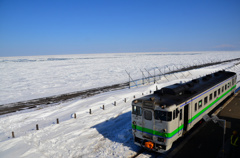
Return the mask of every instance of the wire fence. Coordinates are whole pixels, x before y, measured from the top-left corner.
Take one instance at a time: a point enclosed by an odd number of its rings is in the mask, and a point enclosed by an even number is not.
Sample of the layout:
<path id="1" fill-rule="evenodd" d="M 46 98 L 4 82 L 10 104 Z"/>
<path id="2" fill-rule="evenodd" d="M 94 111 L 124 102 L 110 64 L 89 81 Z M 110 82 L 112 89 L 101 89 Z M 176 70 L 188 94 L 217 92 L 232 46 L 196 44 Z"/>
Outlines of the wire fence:
<path id="1" fill-rule="evenodd" d="M 166 65 L 161 68 L 157 67 L 152 68 L 149 70 L 146 69 L 142 70 L 140 68 L 141 75 L 142 73 L 142 78 L 138 79 L 133 79 L 129 72 L 126 70 L 125 70 L 129 77 L 129 88 L 133 88 L 150 84 L 154 84 L 161 80 L 166 79 L 167 81 L 171 80 L 169 78 L 170 75 L 176 78 L 177 79 L 183 78 L 187 78 L 188 75 L 192 75 L 190 72 L 190 70 L 204 67 L 209 66 L 213 66 L 217 64 L 223 64 L 229 62 L 227 61 L 212 61 L 209 63 L 203 63 L 199 62 L 199 64 L 192 63 L 194 64 L 192 65 L 187 65 L 185 66 L 181 64 L 177 65 L 173 64 L 169 65 Z M 238 62 L 236 63 L 235 63 L 223 69 L 228 70 L 234 69 L 233 70 L 239 69 L 240 65 L 239 58 L 234 60 Z M 175 74 L 177 74 L 180 73 L 181 75 L 181 77 L 179 77 Z"/>
<path id="2" fill-rule="evenodd" d="M 165 79 L 168 81 L 171 80 L 167 77 L 170 75 L 173 75 L 176 79 L 180 79 L 179 78 L 176 74 L 176 73 L 180 73 L 183 78 L 186 78 L 186 74 L 184 75 L 183 71 L 184 72 L 188 72 L 186 73 L 192 75 L 191 74 L 189 71 L 189 68 L 193 66 L 188 65 L 190 66 L 185 67 L 181 64 L 182 65 L 177 65 L 174 64 L 170 65 L 165 65 L 165 66 L 161 68 L 157 67 L 155 67 L 150 70 L 144 69 L 146 70 L 140 70 L 142 74 L 142 78 L 141 79 L 137 79 L 135 80 L 131 77 L 130 73 L 125 70 L 129 77 L 129 88 L 133 88 L 141 86 L 150 84 L 154 84 L 160 80 Z"/>
<path id="3" fill-rule="evenodd" d="M 141 92 L 143 93 L 138 92 L 134 94 L 130 97 L 121 98 L 117 99 L 114 101 L 109 101 L 104 104 L 100 104 L 89 109 L 85 109 L 85 112 L 80 114 L 79 112 L 74 112 L 69 115 L 71 116 L 67 116 L 68 119 L 66 119 L 66 118 L 67 113 L 64 117 L 64 118 L 59 117 L 54 119 L 54 117 L 50 116 L 52 117 L 41 119 L 42 118 L 36 119 L 34 119 L 33 122 L 27 125 L 22 129 L 21 125 L 16 125 L 18 124 L 13 125 L 9 125 L 12 126 L 12 131 L 9 131 L 5 140 L 7 139 L 14 138 L 26 135 L 27 133 L 31 133 L 31 132 L 40 130 L 50 125 L 61 125 L 61 122 L 64 122 L 73 119 L 78 119 L 78 117 L 84 115 L 85 118 L 88 115 L 99 115 L 99 112 L 113 108 L 119 106 L 127 106 L 132 105 L 130 103 L 136 98 L 146 95 L 148 95 L 154 92 L 154 90 L 148 90 L 150 91 Z M 156 87 L 156 91 L 158 88 L 159 87 Z"/>

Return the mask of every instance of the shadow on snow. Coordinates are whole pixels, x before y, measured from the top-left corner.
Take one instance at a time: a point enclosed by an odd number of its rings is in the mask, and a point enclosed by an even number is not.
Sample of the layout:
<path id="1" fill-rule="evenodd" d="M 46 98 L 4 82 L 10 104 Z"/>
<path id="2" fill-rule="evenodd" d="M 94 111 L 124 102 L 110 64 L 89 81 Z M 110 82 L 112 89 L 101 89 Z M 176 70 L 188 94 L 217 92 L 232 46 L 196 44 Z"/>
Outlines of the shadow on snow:
<path id="1" fill-rule="evenodd" d="M 117 142 L 129 147 L 130 147 L 130 149 L 137 152 L 141 148 L 134 144 L 133 140 L 131 124 L 131 112 L 127 112 L 127 113 L 122 114 L 101 123 L 91 127 L 92 128 L 96 128 L 97 131 L 106 138 L 114 142 Z"/>

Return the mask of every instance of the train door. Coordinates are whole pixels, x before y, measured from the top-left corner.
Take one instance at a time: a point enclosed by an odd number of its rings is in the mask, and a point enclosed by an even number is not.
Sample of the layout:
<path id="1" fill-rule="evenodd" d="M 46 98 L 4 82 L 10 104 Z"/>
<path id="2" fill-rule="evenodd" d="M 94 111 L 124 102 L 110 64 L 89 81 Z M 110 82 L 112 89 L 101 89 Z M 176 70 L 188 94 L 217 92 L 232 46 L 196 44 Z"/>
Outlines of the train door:
<path id="1" fill-rule="evenodd" d="M 180 136 L 182 133 L 182 127 L 181 129 L 183 122 L 182 115 L 182 111 L 183 109 L 178 110 L 177 108 L 178 113 L 177 111 L 178 115 L 179 114 L 178 128 L 178 135 Z"/>
<path id="2" fill-rule="evenodd" d="M 143 117 L 142 119 L 143 123 L 142 121 L 143 128 L 146 130 L 143 130 L 143 137 L 150 139 L 152 139 L 152 134 L 154 134 L 149 132 L 152 131 L 153 131 L 153 111 L 149 109 L 144 109 L 143 112 Z"/>
<path id="3" fill-rule="evenodd" d="M 189 117 L 188 119 L 189 111 L 189 104 L 188 104 L 184 106 L 184 121 L 183 132 L 186 132 L 187 131 L 188 121 Z"/>

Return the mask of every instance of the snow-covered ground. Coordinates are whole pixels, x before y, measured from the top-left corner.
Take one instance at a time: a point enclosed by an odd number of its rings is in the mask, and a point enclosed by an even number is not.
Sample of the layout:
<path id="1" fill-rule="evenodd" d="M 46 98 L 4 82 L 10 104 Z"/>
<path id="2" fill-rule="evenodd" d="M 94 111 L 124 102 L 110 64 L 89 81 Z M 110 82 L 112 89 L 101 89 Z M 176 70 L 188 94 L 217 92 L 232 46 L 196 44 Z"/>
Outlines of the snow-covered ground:
<path id="1" fill-rule="evenodd" d="M 170 82 L 163 78 L 155 84 L 140 87 L 132 89 L 126 89 L 104 93 L 83 99 L 79 99 L 44 108 L 39 107 L 37 108 L 0 116 L 0 158 L 17 157 L 83 157 L 130 157 L 135 154 L 140 149 L 133 143 L 131 131 L 131 103 L 133 96 L 140 97 L 143 93 L 146 95 L 155 90 L 157 85 L 160 88 L 177 82 L 190 80 L 218 70 L 225 69 L 236 72 L 240 79 L 240 65 L 233 65 L 240 62 L 233 62 L 184 72 L 184 76 L 180 73 L 175 74 L 179 79 L 172 75 L 167 76 Z M 168 55 L 124 54 L 117 54 L 95 55 L 100 59 L 89 59 L 89 61 L 95 60 L 95 64 L 76 57 L 72 59 L 49 61 L 48 57 L 25 57 L 29 60 L 35 58 L 39 58 L 40 61 L 21 62 L 11 61 L 16 59 L 7 59 L 10 61 L 1 61 L 1 69 L 6 69 L 11 70 L 8 77 L 9 81 L 1 78 L 1 81 L 8 82 L 10 85 L 4 86 L 0 83 L 4 96 L 7 95 L 7 87 L 9 87 L 8 95 L 14 95 L 14 89 L 9 82 L 20 81 L 17 86 L 24 87 L 28 81 L 33 95 L 41 96 L 39 91 L 43 91 L 48 95 L 66 92 L 57 88 L 52 91 L 52 84 L 60 84 L 65 91 L 69 87 L 69 91 L 75 91 L 85 87 L 80 84 L 74 87 L 78 80 L 92 87 L 100 86 L 111 83 L 117 83 L 128 79 L 124 71 L 126 69 L 134 74 L 139 69 L 155 67 L 157 65 L 160 67 L 172 63 L 192 64 L 194 60 L 208 59 L 210 58 L 214 60 L 214 56 L 223 57 L 222 60 L 232 59 L 240 56 L 239 52 L 222 53 L 210 52 L 211 56 L 206 53 L 197 53 L 183 53 L 180 55 L 172 55 L 170 60 Z M 26 93 L 31 91 L 26 88 L 16 93 L 17 100 L 20 100 L 22 95 L 29 99 Z M 72 71 L 73 75 L 77 81 L 69 82 L 70 78 L 64 76 L 72 73 L 68 71 Z M 22 73 L 29 77 L 25 82 L 19 75 Z M 47 77 L 47 79 L 42 79 L 46 85 L 45 89 L 41 84 L 41 77 Z M 80 76 L 84 77 L 88 76 L 90 80 L 82 81 Z M 132 76 L 141 77 L 140 71 Z M 73 118 L 73 113 L 77 113 L 77 119 Z M 39 131 L 36 130 L 36 124 L 39 124 Z M 7 70 L 0 74 L 6 76 Z M 85 62 L 85 65 L 80 63 L 76 65 L 73 63 Z M 12 138 L 12 130 L 15 134 L 15 138 Z M 114 64 L 114 60 L 118 61 L 116 67 Z M 105 110 L 101 109 L 103 104 L 105 105 Z M 36 86 L 41 89 L 33 88 L 30 86 Z M 136 59 L 127 59 L 134 56 Z M 127 98 L 127 103 L 124 102 L 124 98 Z M 56 124 L 57 117 L 60 123 Z M 9 102 L 9 97 L 8 99 L 2 102 Z M 41 62 L 40 58 L 46 58 Z M 89 115 L 89 109 L 93 111 Z M 116 100 L 117 106 L 113 105 Z M 91 55 L 84 55 L 90 58 Z M 153 59 L 152 63 L 148 58 Z M 10 65 L 6 68 L 4 65 Z M 59 75 L 56 74 L 59 69 Z M 92 73 L 96 75 L 89 76 Z M 79 72 L 79 80 L 77 78 Z M 104 80 L 108 79 L 108 83 Z M 26 65 L 21 67 L 21 64 Z M 1 91 L 1 98 L 3 98 Z M 166 58 L 168 62 L 165 62 Z"/>
<path id="2" fill-rule="evenodd" d="M 109 54 L 92 54 L 48 56 L 13 57 L 0 57 L 0 105 L 13 102 L 22 101 L 71 92 L 83 90 L 91 88 L 100 87 L 117 83 L 127 82 L 129 78 L 125 70 L 129 71 L 132 78 L 137 79 L 142 77 L 142 74 L 140 70 L 150 70 L 156 67 L 162 68 L 166 65 L 176 64 L 177 65 L 181 64 L 185 66 L 189 65 L 205 63 L 212 61 L 226 60 L 240 57 L 240 51 L 236 52 L 178 52 L 156 53 L 141 53 Z"/>

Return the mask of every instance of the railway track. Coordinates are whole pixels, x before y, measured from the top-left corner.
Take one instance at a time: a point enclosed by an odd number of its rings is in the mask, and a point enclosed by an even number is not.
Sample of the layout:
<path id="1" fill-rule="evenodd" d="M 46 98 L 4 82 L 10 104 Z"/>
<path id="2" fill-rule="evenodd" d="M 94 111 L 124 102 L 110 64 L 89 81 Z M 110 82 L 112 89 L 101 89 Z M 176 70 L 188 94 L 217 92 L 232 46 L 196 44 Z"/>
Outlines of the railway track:
<path id="1" fill-rule="evenodd" d="M 148 157 L 153 158 L 165 158 L 169 152 L 165 153 L 161 153 L 163 154 L 155 152 L 146 150 L 143 148 L 141 148 L 136 154 L 131 157 L 132 158 L 143 158 L 144 156 L 144 158 Z"/>
<path id="2" fill-rule="evenodd" d="M 108 86 L 100 87 L 86 90 L 80 91 L 64 94 L 47 97 L 24 101 L 14 103 L 4 104 L 0 105 L 0 115 L 6 114 L 22 110 L 34 108 L 38 106 L 50 105 L 63 102 L 69 101 L 78 98 L 85 98 L 99 94 L 105 92 L 113 91 L 128 88 L 129 84 L 130 83 L 126 82 L 124 83 L 116 84 Z M 187 67 L 182 68 L 180 69 L 165 73 L 164 75 L 169 74 L 186 71 L 194 69 L 206 67 L 221 64 L 240 60 L 240 58 L 236 58 L 236 59 L 227 60 L 223 61 L 207 63 L 199 65 L 195 65 Z"/>

